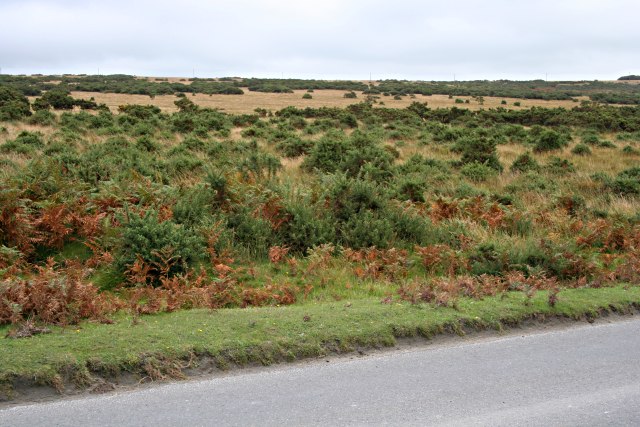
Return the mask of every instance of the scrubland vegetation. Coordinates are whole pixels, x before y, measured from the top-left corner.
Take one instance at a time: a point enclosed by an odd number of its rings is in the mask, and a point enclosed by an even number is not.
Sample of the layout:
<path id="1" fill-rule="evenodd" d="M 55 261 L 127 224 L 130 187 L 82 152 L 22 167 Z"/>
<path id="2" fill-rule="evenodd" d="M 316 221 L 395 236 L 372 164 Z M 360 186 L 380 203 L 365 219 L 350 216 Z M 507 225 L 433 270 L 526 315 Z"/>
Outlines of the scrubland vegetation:
<path id="1" fill-rule="evenodd" d="M 254 114 L 232 115 L 197 106 L 185 95 L 175 97 L 179 111 L 168 115 L 155 106 L 123 105 L 116 114 L 95 103 L 79 103 L 57 88 L 28 103 L 16 77 L 12 84 L 0 86 L 0 323 L 10 338 L 40 333 L 44 325 L 69 326 L 87 320 L 106 323 L 139 322 L 142 315 L 198 308 L 211 309 L 295 305 L 295 318 L 306 323 L 323 314 L 318 307 L 346 307 L 358 303 L 383 320 L 385 307 L 427 307 L 435 313 L 474 313 L 469 304 L 485 304 L 491 319 L 477 320 L 485 325 L 536 313 L 566 314 L 570 304 L 581 301 L 571 313 L 578 316 L 596 309 L 580 295 L 598 300 L 597 308 L 606 307 L 597 290 L 617 304 L 637 304 L 640 300 L 621 296 L 640 279 L 640 106 L 616 107 L 583 101 L 574 108 L 507 110 L 432 109 L 418 101 L 405 109 L 387 109 L 365 101 L 345 108 L 286 108 L 279 111 L 256 110 Z M 381 82 L 379 88 L 394 94 L 404 82 Z M 403 325 L 415 331 L 417 322 L 413 312 Z M 341 335 L 322 335 L 314 347 Z M 500 300 L 514 312 L 500 313 Z M 202 321 L 203 311 L 193 311 L 195 320 Z M 90 326 L 90 331 L 121 326 Z M 232 82 L 205 82 L 201 84 L 228 85 Z"/>
<path id="2" fill-rule="evenodd" d="M 367 95 L 386 97 L 392 96 L 439 95 L 481 97 L 485 96 L 526 99 L 549 100 L 573 100 L 578 102 L 580 97 L 587 97 L 591 100 L 604 103 L 640 105 L 640 85 L 601 81 L 558 81 L 548 82 L 543 80 L 523 81 L 498 80 L 456 81 L 443 82 L 434 81 L 381 80 L 368 82 L 360 81 L 332 81 L 293 79 L 241 78 L 184 78 L 180 79 L 152 78 L 140 78 L 128 75 L 104 75 L 22 76 L 0 75 L 0 84 L 15 88 L 27 96 L 39 96 L 48 90 L 87 92 L 134 94 L 154 96 L 181 93 L 242 95 L 245 90 L 256 92 L 279 93 L 291 93 L 295 90 L 317 90 L 328 89 L 363 92 Z M 624 76 L 619 81 L 634 80 L 634 76 Z"/>

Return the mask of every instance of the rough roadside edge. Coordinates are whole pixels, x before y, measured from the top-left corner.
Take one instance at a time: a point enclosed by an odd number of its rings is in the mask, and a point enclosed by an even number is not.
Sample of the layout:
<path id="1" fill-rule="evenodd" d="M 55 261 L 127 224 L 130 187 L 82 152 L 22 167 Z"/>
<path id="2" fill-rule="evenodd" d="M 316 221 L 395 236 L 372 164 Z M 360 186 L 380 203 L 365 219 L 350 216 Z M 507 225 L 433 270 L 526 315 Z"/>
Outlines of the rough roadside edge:
<path id="1" fill-rule="evenodd" d="M 228 352 L 215 356 L 190 352 L 182 357 L 174 358 L 161 354 L 141 354 L 137 363 L 125 366 L 118 370 L 95 363 L 88 363 L 84 366 L 72 365 L 61 366 L 55 371 L 42 376 L 25 376 L 13 375 L 0 378 L 0 409 L 16 405 L 57 400 L 85 395 L 100 394 L 121 390 L 133 389 L 178 380 L 198 379 L 208 376 L 225 375 L 250 369 L 263 369 L 267 366 L 294 362 L 303 363 L 320 358 L 328 362 L 333 358 L 362 357 L 374 353 L 387 353 L 393 350 L 416 348 L 446 341 L 459 342 L 460 337 L 500 336 L 522 331 L 533 332 L 542 329 L 555 328 L 566 329 L 582 322 L 594 323 L 599 320 L 623 320 L 640 313 L 640 303 L 633 302 L 626 304 L 609 306 L 587 311 L 576 317 L 569 317 L 564 315 L 535 313 L 520 319 L 503 318 L 496 322 L 486 322 L 481 319 L 472 321 L 462 318 L 438 326 L 431 330 L 398 328 L 391 324 L 392 340 L 382 339 L 374 343 L 362 344 L 356 335 L 345 342 L 326 342 L 309 352 L 302 354 L 292 353 L 290 349 L 267 346 L 246 349 L 246 354 L 241 356 Z"/>

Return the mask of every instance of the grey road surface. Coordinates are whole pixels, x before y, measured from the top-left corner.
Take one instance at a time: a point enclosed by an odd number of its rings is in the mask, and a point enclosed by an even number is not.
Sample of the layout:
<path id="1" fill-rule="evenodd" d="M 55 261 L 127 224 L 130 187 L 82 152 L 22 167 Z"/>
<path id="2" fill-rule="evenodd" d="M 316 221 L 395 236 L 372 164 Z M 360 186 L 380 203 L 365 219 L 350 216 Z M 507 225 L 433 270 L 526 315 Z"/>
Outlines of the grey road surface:
<path id="1" fill-rule="evenodd" d="M 240 373 L 212 379 L 171 384 L 140 390 L 93 397 L 14 407 L 0 411 L 0 426 L 180 426 L 271 425 L 286 426 L 309 425 L 467 425 L 612 426 L 619 425 L 640 426 L 640 318 L 593 325 L 582 324 L 568 329 L 464 340 L 352 359 L 340 359 Z"/>

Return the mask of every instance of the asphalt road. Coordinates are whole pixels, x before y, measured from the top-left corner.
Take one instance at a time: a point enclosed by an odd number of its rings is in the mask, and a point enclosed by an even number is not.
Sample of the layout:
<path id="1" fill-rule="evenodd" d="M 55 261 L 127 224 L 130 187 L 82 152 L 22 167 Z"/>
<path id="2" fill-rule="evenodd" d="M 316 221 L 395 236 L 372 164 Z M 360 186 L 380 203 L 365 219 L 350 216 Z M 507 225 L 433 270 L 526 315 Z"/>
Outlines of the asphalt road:
<path id="1" fill-rule="evenodd" d="M 593 325 L 582 324 L 565 329 L 489 338 L 465 340 L 353 359 L 340 359 L 240 373 L 212 379 L 171 384 L 140 390 L 93 397 L 14 407 L 0 411 L 0 426 L 113 426 L 336 425 L 495 425 L 586 426 L 640 425 L 640 318 Z"/>

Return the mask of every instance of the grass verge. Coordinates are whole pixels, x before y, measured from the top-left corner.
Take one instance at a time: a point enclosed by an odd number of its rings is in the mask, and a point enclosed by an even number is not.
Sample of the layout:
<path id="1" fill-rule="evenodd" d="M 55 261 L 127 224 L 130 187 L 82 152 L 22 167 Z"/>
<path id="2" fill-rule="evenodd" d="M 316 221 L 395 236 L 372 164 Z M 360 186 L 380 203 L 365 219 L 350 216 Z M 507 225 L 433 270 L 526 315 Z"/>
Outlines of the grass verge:
<path id="1" fill-rule="evenodd" d="M 99 382 L 116 381 L 124 375 L 132 376 L 138 380 L 155 380 L 181 377 L 187 371 L 209 366 L 209 370 L 256 364 L 268 364 L 374 347 L 393 346 L 398 338 L 419 336 L 428 338 L 441 333 L 463 333 L 467 331 L 516 325 L 529 319 L 557 317 L 588 320 L 608 312 L 629 312 L 640 306 L 640 287 L 620 286 L 610 288 L 563 290 L 556 305 L 551 308 L 546 292 L 539 292 L 529 300 L 523 293 L 515 292 L 481 300 L 459 299 L 455 308 L 435 307 L 427 304 L 413 305 L 406 303 L 381 304 L 379 298 L 295 306 L 218 310 L 191 310 L 143 317 L 137 321 L 126 315 L 120 315 L 112 325 L 83 323 L 75 327 L 53 328 L 52 333 L 25 339 L 3 339 L 0 348 L 0 400 L 11 399 L 27 387 L 42 385 L 55 388 L 60 392 L 85 389 Z M 3 326 L 0 331 L 4 335 L 8 328 Z"/>

